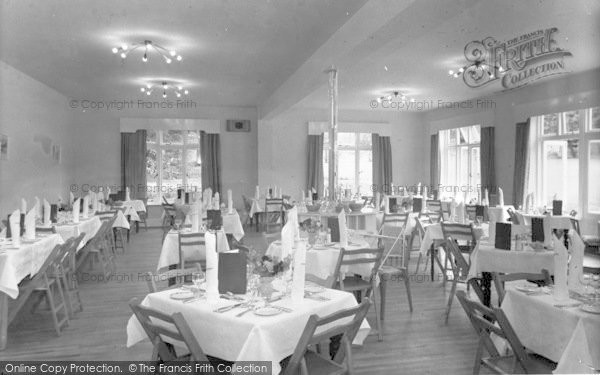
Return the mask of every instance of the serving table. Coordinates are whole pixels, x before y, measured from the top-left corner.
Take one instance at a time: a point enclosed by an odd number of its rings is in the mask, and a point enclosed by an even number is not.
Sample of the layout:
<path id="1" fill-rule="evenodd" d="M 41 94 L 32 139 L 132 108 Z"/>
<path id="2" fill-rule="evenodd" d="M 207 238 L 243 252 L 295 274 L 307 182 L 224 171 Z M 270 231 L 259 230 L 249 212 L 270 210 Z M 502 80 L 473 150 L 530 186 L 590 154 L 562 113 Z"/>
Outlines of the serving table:
<path id="1" fill-rule="evenodd" d="M 221 313 L 213 312 L 217 308 L 233 305 L 236 301 L 221 299 L 215 303 L 209 303 L 205 298 L 188 304 L 170 298 L 173 289 L 147 295 L 142 304 L 170 315 L 179 311 L 184 317 L 205 354 L 229 361 L 271 361 L 273 374 L 279 374 L 281 368 L 279 362 L 293 353 L 309 318 L 313 313 L 321 317 L 358 305 L 352 293 L 327 289 L 318 295 L 328 298 L 327 300 L 304 299 L 299 305 L 286 298 L 272 304 L 292 308 L 292 312 L 285 312 L 272 316 L 259 316 L 252 313 L 248 313 L 240 317 L 235 316 L 242 310 L 236 309 Z M 133 315 L 127 323 L 127 347 L 131 346 L 145 339 L 146 335 L 137 318 Z M 371 328 L 365 319 L 353 343 L 361 344 Z M 328 329 L 332 325 L 322 328 Z"/>

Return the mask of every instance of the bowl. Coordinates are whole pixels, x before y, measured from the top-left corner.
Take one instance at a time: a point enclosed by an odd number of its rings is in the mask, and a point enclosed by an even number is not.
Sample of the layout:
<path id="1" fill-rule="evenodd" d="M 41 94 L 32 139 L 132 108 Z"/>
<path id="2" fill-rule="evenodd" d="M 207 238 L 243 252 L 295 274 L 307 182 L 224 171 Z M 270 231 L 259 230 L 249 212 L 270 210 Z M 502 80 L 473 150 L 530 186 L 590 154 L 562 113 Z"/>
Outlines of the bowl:
<path id="1" fill-rule="evenodd" d="M 307 210 L 310 212 L 318 212 L 321 206 L 320 204 L 313 204 L 311 205 L 306 205 Z"/>
<path id="2" fill-rule="evenodd" d="M 352 212 L 360 212 L 364 206 L 364 204 L 363 202 L 357 203 L 359 202 L 353 202 L 349 204 L 349 207 Z"/>

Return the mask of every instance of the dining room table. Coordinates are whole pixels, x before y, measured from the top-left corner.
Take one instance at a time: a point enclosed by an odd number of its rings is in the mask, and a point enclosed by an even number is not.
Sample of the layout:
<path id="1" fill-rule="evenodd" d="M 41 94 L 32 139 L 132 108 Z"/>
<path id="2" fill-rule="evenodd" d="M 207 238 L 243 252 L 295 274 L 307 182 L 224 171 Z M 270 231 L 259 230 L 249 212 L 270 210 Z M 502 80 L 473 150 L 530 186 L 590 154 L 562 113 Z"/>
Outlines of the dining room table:
<path id="1" fill-rule="evenodd" d="M 19 283 L 28 276 L 32 276 L 36 274 L 42 266 L 55 247 L 65 242 L 60 234 L 56 233 L 48 234 L 37 233 L 35 239 L 31 240 L 21 239 L 20 245 L 16 248 L 12 239 L 0 238 L 0 350 L 6 349 L 7 339 L 8 315 L 8 299 L 17 299 L 19 296 Z"/>
<path id="2" fill-rule="evenodd" d="M 179 230 L 170 230 L 165 237 L 162 245 L 157 267 L 157 271 L 165 270 L 180 263 L 179 250 L 179 233 L 192 233 L 191 229 L 187 228 Z M 226 234 L 222 229 L 217 232 L 217 252 L 228 252 L 230 249 Z M 185 249 L 184 253 L 184 257 L 188 258 L 192 257 L 193 258 L 206 259 L 206 251 L 205 246 L 198 246 L 198 249 Z M 193 251 L 198 251 L 195 255 Z"/>
<path id="3" fill-rule="evenodd" d="M 557 301 L 552 293 L 552 289 L 544 287 L 538 287 L 533 283 L 522 282 L 521 285 L 511 285 L 506 287 L 506 294 L 502 303 L 502 309 L 522 344 L 528 349 L 557 363 L 555 374 L 587 373 L 592 374 L 600 372 L 600 300 L 595 303 L 582 302 L 581 296 L 572 292 L 568 300 Z"/>
<path id="4" fill-rule="evenodd" d="M 61 237 L 65 241 L 72 237 L 76 237 L 83 233 L 85 233 L 84 237 L 78 247 L 78 251 L 85 246 L 90 239 L 94 237 L 101 226 L 101 221 L 99 217 L 94 215 L 84 219 L 82 217 L 77 224 L 71 221 L 73 219 L 54 224 L 54 228 Z"/>
<path id="5" fill-rule="evenodd" d="M 214 302 L 203 298 L 187 303 L 173 298 L 174 294 L 182 291 L 170 289 L 147 295 L 140 304 L 159 310 L 166 314 L 181 313 L 186 320 L 194 336 L 203 350 L 207 355 L 234 362 L 253 361 L 265 361 L 271 364 L 272 374 L 279 374 L 281 369 L 280 361 L 293 354 L 310 315 L 326 316 L 344 309 L 355 307 L 357 303 L 353 294 L 343 291 L 321 288 L 318 293 L 319 298 L 307 298 L 294 302 L 289 296 L 270 303 L 266 306 L 250 309 L 235 300 L 221 298 Z M 127 347 L 137 344 L 147 338 L 143 328 L 135 316 L 131 316 L 127 324 Z M 364 319 L 352 344 L 361 345 L 370 331 L 369 323 Z M 334 324 L 328 324 L 323 329 L 333 328 Z M 224 309 L 237 304 L 236 308 Z M 340 323 L 350 321 L 350 317 Z M 227 310 L 219 313 L 217 309 Z M 245 309 L 248 313 L 240 315 Z"/>

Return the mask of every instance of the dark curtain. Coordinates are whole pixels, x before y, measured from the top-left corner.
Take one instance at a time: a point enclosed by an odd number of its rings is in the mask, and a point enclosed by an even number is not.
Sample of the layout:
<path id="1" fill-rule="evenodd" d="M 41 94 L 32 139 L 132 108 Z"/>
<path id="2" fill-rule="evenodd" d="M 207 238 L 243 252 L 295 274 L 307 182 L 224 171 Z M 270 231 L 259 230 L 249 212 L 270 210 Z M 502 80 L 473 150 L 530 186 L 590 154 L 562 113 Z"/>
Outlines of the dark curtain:
<path id="1" fill-rule="evenodd" d="M 392 182 L 392 155 L 390 137 L 384 136 L 380 136 L 374 133 L 372 136 L 373 170 L 373 184 L 377 191 L 387 193 L 391 193 L 390 190 Z"/>
<path id="2" fill-rule="evenodd" d="M 324 137 L 321 133 L 320 135 L 308 135 L 308 165 L 307 188 L 309 192 L 313 188 L 315 188 L 319 195 L 322 193 L 324 188 L 323 154 L 323 147 Z"/>
<path id="3" fill-rule="evenodd" d="M 436 190 L 438 189 L 440 180 L 440 173 L 439 150 L 439 133 L 431 135 L 430 152 L 430 179 L 431 189 Z"/>
<path id="4" fill-rule="evenodd" d="M 515 158 L 514 167 L 513 192 L 513 205 L 517 208 L 523 204 L 525 193 L 525 187 L 527 175 L 527 169 L 529 149 L 528 151 L 530 128 L 530 119 L 527 119 L 527 121 L 516 124 Z"/>
<path id="5" fill-rule="evenodd" d="M 482 190 L 487 189 L 490 194 L 496 194 L 497 192 L 495 166 L 494 141 L 495 127 L 481 127 L 480 160 L 481 186 Z"/>
<path id="6" fill-rule="evenodd" d="M 130 188 L 130 195 L 132 199 L 140 199 L 142 200 L 146 198 L 146 155 L 147 147 L 146 140 L 147 134 L 146 130 L 138 130 L 134 133 L 121 133 L 121 181 L 123 192 L 127 186 Z"/>
<path id="7" fill-rule="evenodd" d="M 221 177 L 220 173 L 221 165 L 220 138 L 220 134 L 208 134 L 202 131 L 200 134 L 200 151 L 202 167 L 201 166 L 202 184 L 202 190 L 210 187 L 214 193 L 217 192 L 221 192 Z"/>

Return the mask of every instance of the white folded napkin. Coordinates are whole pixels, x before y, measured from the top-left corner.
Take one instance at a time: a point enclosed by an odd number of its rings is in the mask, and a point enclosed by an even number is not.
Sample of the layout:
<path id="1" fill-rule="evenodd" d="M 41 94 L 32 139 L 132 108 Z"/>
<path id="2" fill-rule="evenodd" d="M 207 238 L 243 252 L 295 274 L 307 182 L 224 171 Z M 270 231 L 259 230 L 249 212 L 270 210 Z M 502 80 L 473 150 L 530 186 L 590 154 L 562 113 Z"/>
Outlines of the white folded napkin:
<path id="1" fill-rule="evenodd" d="M 202 206 L 196 202 L 197 203 L 194 203 L 190 212 L 187 217 L 191 217 L 191 224 L 192 232 L 196 233 L 201 231 L 200 230 L 200 224 L 202 220 Z"/>
<path id="2" fill-rule="evenodd" d="M 216 233 L 206 232 L 205 236 L 206 256 L 206 295 L 209 302 L 215 302 L 219 300 L 219 295 L 218 268 L 219 264 L 218 260 L 219 258 L 216 249 Z"/>
<path id="3" fill-rule="evenodd" d="M 304 298 L 305 290 L 306 259 L 306 243 L 304 240 L 296 241 L 296 247 L 294 252 L 293 261 L 294 268 L 293 269 L 291 297 L 294 304 L 300 304 Z"/>
<path id="4" fill-rule="evenodd" d="M 35 209 L 32 209 L 26 214 L 25 219 L 25 238 L 28 240 L 33 240 L 35 239 L 36 231 L 36 213 Z"/>
<path id="5" fill-rule="evenodd" d="M 79 223 L 80 206 L 80 202 L 82 202 L 78 199 L 73 203 L 72 208 L 73 223 Z"/>
<path id="6" fill-rule="evenodd" d="M 89 195 L 90 199 L 90 203 L 92 207 L 92 211 L 95 212 L 99 209 L 98 208 L 97 202 L 98 204 L 97 197 L 97 193 L 90 191 Z"/>
<path id="7" fill-rule="evenodd" d="M 11 234 L 12 240 L 14 247 L 19 247 L 20 245 L 20 214 L 21 216 L 20 210 L 15 210 L 10 216 L 8 225 L 10 225 Z"/>
<path id="8" fill-rule="evenodd" d="M 51 207 L 48 201 L 44 198 L 43 203 L 44 208 L 43 211 L 43 223 L 45 227 L 49 227 L 51 224 L 50 216 L 51 212 Z"/>
<path id="9" fill-rule="evenodd" d="M 218 192 L 217 191 L 214 195 L 213 201 L 213 205 L 212 209 L 217 210 L 220 208 L 220 196 Z"/>
<path id="10" fill-rule="evenodd" d="M 288 221 L 282 229 L 281 234 L 281 258 L 284 259 L 293 253 L 294 235 L 293 223 Z"/>
<path id="11" fill-rule="evenodd" d="M 461 224 L 465 224 L 466 219 L 465 214 L 466 214 L 465 209 L 465 204 L 462 202 L 460 202 L 457 206 L 456 208 L 457 222 Z"/>
<path id="12" fill-rule="evenodd" d="M 130 191 L 129 187 L 126 187 L 125 192 L 125 201 L 130 201 L 131 199 L 130 195 Z"/>
<path id="13" fill-rule="evenodd" d="M 110 186 L 107 186 L 106 200 L 107 199 L 109 199 L 111 192 Z"/>
<path id="14" fill-rule="evenodd" d="M 584 287 L 581 283 L 581 276 L 583 273 L 583 262 L 585 245 L 578 233 L 572 229 L 569 232 L 572 240 L 571 245 L 571 258 L 568 265 L 568 285 L 570 289 L 580 293 L 585 291 Z"/>
<path id="15" fill-rule="evenodd" d="M 58 199 L 57 201 L 59 208 L 63 203 L 64 202 L 61 195 L 57 195 L 57 199 Z"/>
<path id="16" fill-rule="evenodd" d="M 7 230 L 7 228 L 5 227 L 0 230 L 0 238 L 6 238 Z"/>
<path id="17" fill-rule="evenodd" d="M 89 203 L 90 199 L 89 195 L 86 195 L 83 199 L 83 208 L 82 217 L 83 219 L 87 219 L 89 215 Z"/>
<path id="18" fill-rule="evenodd" d="M 348 245 L 348 239 L 347 228 L 345 211 L 343 210 L 339 213 L 338 218 L 339 223 L 340 239 L 340 246 L 345 249 Z"/>
<path id="19" fill-rule="evenodd" d="M 498 188 L 498 198 L 499 204 L 500 206 L 504 206 L 504 197 L 503 190 L 500 188 Z"/>
<path id="20" fill-rule="evenodd" d="M 260 198 L 260 189 L 258 185 L 257 185 L 255 189 L 255 197 L 253 197 L 257 200 L 261 199 Z"/>
<path id="21" fill-rule="evenodd" d="M 41 220 L 43 213 L 43 208 L 41 205 L 40 200 L 36 195 L 35 199 L 35 203 L 34 206 L 36 214 L 36 218 L 40 218 Z"/>
<path id="22" fill-rule="evenodd" d="M 230 189 L 227 190 L 228 208 L 228 213 L 231 214 L 233 213 L 233 203 L 232 190 Z"/>
<path id="23" fill-rule="evenodd" d="M 26 214 L 27 212 L 27 203 L 25 199 L 23 197 L 21 200 L 21 212 L 22 214 Z"/>
<path id="24" fill-rule="evenodd" d="M 103 203 L 105 199 L 104 194 L 102 191 L 99 191 L 96 196 L 98 202 Z"/>
<path id="25" fill-rule="evenodd" d="M 294 231 L 294 238 L 295 240 L 299 240 L 300 236 L 299 223 L 298 214 L 298 210 L 297 206 L 292 207 L 294 208 L 288 210 L 287 213 L 287 222 L 291 222 L 293 226 Z"/>
<path id="26" fill-rule="evenodd" d="M 73 205 L 75 198 L 73 193 L 71 192 L 69 192 L 69 205 Z"/>
<path id="27" fill-rule="evenodd" d="M 555 264 L 554 275 L 554 281 L 555 285 L 554 290 L 554 298 L 558 301 L 565 301 L 569 299 L 568 282 L 568 252 L 561 240 L 552 235 L 554 242 L 554 247 L 555 255 L 554 260 Z"/>

